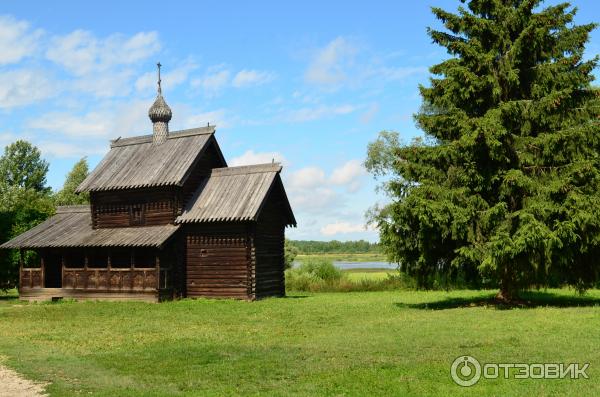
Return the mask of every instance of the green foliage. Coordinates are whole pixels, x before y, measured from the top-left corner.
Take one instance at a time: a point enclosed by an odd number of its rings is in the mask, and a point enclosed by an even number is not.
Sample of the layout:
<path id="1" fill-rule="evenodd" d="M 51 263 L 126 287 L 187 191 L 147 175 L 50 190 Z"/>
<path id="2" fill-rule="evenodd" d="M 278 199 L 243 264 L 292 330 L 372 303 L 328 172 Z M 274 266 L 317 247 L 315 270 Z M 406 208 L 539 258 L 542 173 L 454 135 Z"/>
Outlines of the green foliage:
<path id="1" fill-rule="evenodd" d="M 346 254 L 351 253 L 376 253 L 380 252 L 378 244 L 369 242 L 364 240 L 342 242 L 337 240 L 327 241 L 299 240 L 290 240 L 289 243 L 298 249 L 298 254 L 313 254 L 336 253 L 342 253 Z"/>
<path id="2" fill-rule="evenodd" d="M 27 141 L 19 140 L 5 147 L 4 155 L 0 159 L 0 182 L 12 187 L 17 187 L 25 189 L 31 189 L 35 191 L 50 191 L 46 184 L 46 175 L 48 170 L 49 164 L 41 158 L 41 154 L 38 148 L 37 148 Z"/>
<path id="3" fill-rule="evenodd" d="M 5 153 L 0 159 L 0 173 L 5 179 L 0 180 L 0 241 L 5 242 L 35 226 L 46 219 L 54 213 L 54 204 L 50 194 L 50 189 L 45 186 L 48 164 L 40 158 L 40 151 L 26 141 L 18 141 L 6 148 Z M 7 289 L 15 287 L 18 282 L 19 259 L 17 250 L 0 250 L 0 289 Z M 27 264 L 35 264 L 37 259 L 34 254 L 28 254 L 25 259 Z"/>
<path id="4" fill-rule="evenodd" d="M 284 259 L 285 269 L 289 269 L 291 268 L 294 261 L 297 256 L 299 251 L 297 247 L 289 240 L 285 238 L 284 251 Z"/>
<path id="5" fill-rule="evenodd" d="M 320 258 L 303 258 L 298 266 L 290 269 L 286 271 L 286 291 L 332 292 L 351 292 L 380 291 L 398 289 L 407 289 L 416 287 L 413 279 L 405 274 L 396 271 L 373 273 L 363 273 L 359 278 L 357 274 L 344 271 L 334 266 L 331 260 Z"/>
<path id="6" fill-rule="evenodd" d="M 48 192 L 41 192 L 30 189 L 24 189 L 19 187 L 0 185 L 0 241 L 5 242 L 37 225 L 53 214 L 55 210 L 53 202 Z M 14 250 L 0 250 L 0 289 L 7 289 L 15 287 L 18 282 L 18 274 L 19 262 L 18 251 Z M 35 265 L 37 258 L 30 252 L 26 257 L 26 264 Z"/>
<path id="7" fill-rule="evenodd" d="M 89 170 L 86 158 L 84 157 L 77 162 L 67 176 L 63 187 L 55 196 L 55 201 L 56 205 L 72 205 L 85 204 L 89 203 L 89 192 L 79 194 L 75 193 L 76 188 L 78 187 L 89 174 Z"/>
<path id="8" fill-rule="evenodd" d="M 341 270 L 333 265 L 332 261 L 321 259 L 305 259 L 297 268 L 297 272 L 301 274 L 306 274 L 316 279 L 321 280 L 328 282 L 336 281 L 342 278 L 343 274 Z"/>
<path id="9" fill-rule="evenodd" d="M 566 283 L 582 290 L 599 280 L 600 227 L 600 95 L 590 86 L 598 59 L 583 60 L 584 47 L 595 24 L 579 26 L 572 24 L 576 11 L 567 4 L 559 4 L 539 10 L 539 1 L 504 2 L 472 0 L 455 15 L 436 7 L 432 10 L 448 31 L 428 30 L 432 40 L 447 49 L 452 58 L 431 67 L 430 87 L 420 86 L 423 106 L 414 119 L 426 137 L 402 146 L 394 133 L 384 132 L 370 147 L 366 166 L 376 176 L 386 175 L 385 189 L 393 199 L 391 204 L 371 211 L 372 220 L 379 226 L 381 242 L 390 259 L 401 263 L 406 272 L 416 277 L 420 285 L 431 286 L 436 274 L 463 279 L 473 284 L 498 286 L 502 296 L 509 299 L 525 287 Z"/>
<path id="10" fill-rule="evenodd" d="M 304 260 L 296 267 L 286 271 L 286 289 L 303 291 L 310 290 L 311 285 L 331 285 L 342 279 L 343 275 L 342 271 L 333 265 L 332 261 L 324 259 L 317 259 L 311 258 Z"/>

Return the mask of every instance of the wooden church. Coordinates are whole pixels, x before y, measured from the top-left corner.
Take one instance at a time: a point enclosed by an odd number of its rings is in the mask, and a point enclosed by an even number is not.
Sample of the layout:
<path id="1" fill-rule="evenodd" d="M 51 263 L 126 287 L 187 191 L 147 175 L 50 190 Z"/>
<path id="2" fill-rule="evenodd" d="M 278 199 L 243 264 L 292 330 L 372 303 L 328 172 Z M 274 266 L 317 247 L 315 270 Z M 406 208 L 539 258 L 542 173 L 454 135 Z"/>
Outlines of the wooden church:
<path id="1" fill-rule="evenodd" d="M 282 167 L 276 163 L 236 167 L 228 167 L 216 139 L 214 126 L 170 132 L 168 124 L 173 114 L 162 96 L 159 64 L 157 97 L 148 112 L 153 126 L 153 134 L 111 141 L 110 151 L 76 190 L 90 193 L 90 205 L 58 207 L 56 214 L 44 222 L 0 246 L 6 249 L 19 249 L 21 258 L 19 292 L 22 299 L 37 300 L 68 298 L 83 299 L 133 299 L 155 301 L 180 297 L 227 297 L 252 300 L 269 296 L 285 295 L 284 270 L 284 228 L 297 225 L 280 176 Z M 39 258 L 33 266 L 23 260 L 24 256 Z M 35 251 L 36 255 L 25 255 L 27 250 Z"/>

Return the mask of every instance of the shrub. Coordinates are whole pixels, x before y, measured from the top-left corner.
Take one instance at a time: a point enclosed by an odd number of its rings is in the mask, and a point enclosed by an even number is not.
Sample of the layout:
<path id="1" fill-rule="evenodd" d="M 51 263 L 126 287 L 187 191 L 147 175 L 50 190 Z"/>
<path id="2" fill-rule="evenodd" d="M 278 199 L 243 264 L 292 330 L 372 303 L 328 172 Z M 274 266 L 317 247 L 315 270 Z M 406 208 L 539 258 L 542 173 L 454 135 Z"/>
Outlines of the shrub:
<path id="1" fill-rule="evenodd" d="M 303 260 L 297 269 L 298 273 L 311 275 L 314 279 L 329 282 L 337 281 L 343 278 L 344 274 L 342 270 L 333 265 L 331 260 L 320 258 L 312 258 Z"/>
<path id="2" fill-rule="evenodd" d="M 317 259 L 310 259 L 304 259 L 298 266 L 286 271 L 286 290 L 314 292 L 348 292 L 371 291 L 378 291 L 400 289 L 414 289 L 415 285 L 414 280 L 410 277 L 397 271 L 389 274 L 383 279 L 368 279 L 350 280 L 345 272 L 333 265 L 333 261 L 321 258 Z"/>

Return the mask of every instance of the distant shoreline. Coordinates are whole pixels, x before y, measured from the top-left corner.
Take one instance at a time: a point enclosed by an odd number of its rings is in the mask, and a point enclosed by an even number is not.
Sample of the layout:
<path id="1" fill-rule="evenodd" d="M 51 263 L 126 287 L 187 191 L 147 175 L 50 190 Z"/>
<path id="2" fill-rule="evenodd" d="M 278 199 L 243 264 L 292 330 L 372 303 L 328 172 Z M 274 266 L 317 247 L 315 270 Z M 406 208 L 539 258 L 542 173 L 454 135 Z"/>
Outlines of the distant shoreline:
<path id="1" fill-rule="evenodd" d="M 357 262 L 388 262 L 388 261 L 385 255 L 380 253 L 316 253 L 314 254 L 298 254 L 295 260 L 301 260 L 307 258 L 321 258 L 328 259 L 334 261 Z"/>

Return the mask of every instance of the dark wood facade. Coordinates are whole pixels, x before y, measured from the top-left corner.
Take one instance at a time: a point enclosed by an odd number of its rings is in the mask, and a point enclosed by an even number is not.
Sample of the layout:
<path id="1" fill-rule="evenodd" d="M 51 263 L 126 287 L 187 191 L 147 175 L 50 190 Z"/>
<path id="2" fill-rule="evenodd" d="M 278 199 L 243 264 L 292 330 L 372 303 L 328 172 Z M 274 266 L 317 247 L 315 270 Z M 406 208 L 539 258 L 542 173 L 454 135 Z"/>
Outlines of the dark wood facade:
<path id="1" fill-rule="evenodd" d="M 35 268 L 29 267 L 22 260 L 19 289 L 22 299 L 46 299 L 66 297 L 80 299 L 139 299 L 153 301 L 176 297 L 224 297 L 251 300 L 268 296 L 283 296 L 285 292 L 284 271 L 284 228 L 295 223 L 279 174 L 281 167 L 276 164 L 227 168 L 217 143 L 212 134 L 195 153 L 188 147 L 188 166 L 179 165 L 187 156 L 171 153 L 172 159 L 166 165 L 180 168 L 161 170 L 166 176 L 180 172 L 180 183 L 152 186 L 110 187 L 110 179 L 101 173 L 92 174 L 83 184 L 90 193 L 91 206 L 60 209 L 56 215 L 30 231 L 6 243 L 2 247 L 34 250 L 40 259 Z M 135 166 L 145 154 L 165 149 L 152 146 L 141 148 L 133 145 L 147 145 L 143 138 L 131 143 L 121 143 L 118 150 L 135 150 L 131 167 Z M 116 168 L 104 163 L 98 166 L 118 173 L 112 180 L 127 180 L 128 176 Z M 197 136 L 186 131 L 167 139 L 191 139 Z M 177 142 L 178 148 L 185 146 Z"/>
<path id="2" fill-rule="evenodd" d="M 128 227 L 173 224 L 191 199 L 193 194 L 212 169 L 226 166 L 214 137 L 208 143 L 186 174 L 185 182 L 181 186 L 155 187 L 136 189 L 97 191 L 90 192 L 93 228 L 105 228 Z"/>

